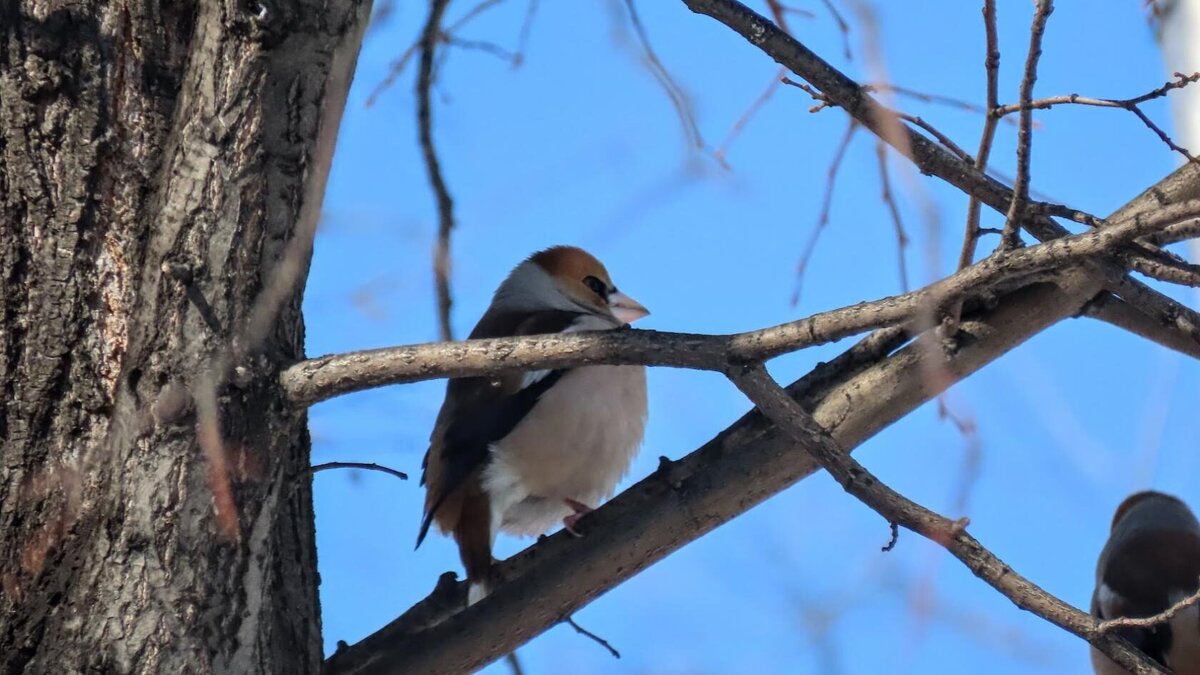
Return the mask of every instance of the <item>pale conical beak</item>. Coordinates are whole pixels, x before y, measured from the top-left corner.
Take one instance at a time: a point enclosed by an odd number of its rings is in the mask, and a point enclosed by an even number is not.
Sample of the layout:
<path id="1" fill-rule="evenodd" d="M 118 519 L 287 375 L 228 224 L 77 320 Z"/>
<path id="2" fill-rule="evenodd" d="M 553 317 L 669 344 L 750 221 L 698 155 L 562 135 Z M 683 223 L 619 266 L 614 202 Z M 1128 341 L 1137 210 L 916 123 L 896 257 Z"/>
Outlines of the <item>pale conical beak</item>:
<path id="1" fill-rule="evenodd" d="M 616 292 L 609 295 L 608 300 L 610 309 L 615 317 L 623 323 L 629 324 L 650 314 L 649 310 L 633 299 L 621 292 Z"/>

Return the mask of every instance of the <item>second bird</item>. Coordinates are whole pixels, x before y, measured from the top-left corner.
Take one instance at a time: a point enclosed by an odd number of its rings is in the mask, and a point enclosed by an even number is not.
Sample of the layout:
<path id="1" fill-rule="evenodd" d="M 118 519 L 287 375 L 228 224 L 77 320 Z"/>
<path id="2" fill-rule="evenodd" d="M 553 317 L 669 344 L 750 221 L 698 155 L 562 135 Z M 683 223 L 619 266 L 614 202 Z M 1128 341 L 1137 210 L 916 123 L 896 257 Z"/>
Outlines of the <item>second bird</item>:
<path id="1" fill-rule="evenodd" d="M 647 411 L 645 368 L 640 366 L 591 366 L 450 380 L 425 459 L 422 482 L 426 487 L 425 513 L 418 537 L 418 547 L 433 522 L 455 539 L 470 583 L 471 604 L 485 596 L 492 564 L 492 548 L 498 530 L 518 535 L 539 535 L 562 521 L 569 529 L 577 518 L 608 498 L 628 469 L 642 440 Z M 538 252 L 517 266 L 496 290 L 492 303 L 468 337 L 483 338 L 616 329 L 650 314 L 641 304 L 617 290 L 604 266 L 590 254 L 576 247 L 560 246 Z"/>

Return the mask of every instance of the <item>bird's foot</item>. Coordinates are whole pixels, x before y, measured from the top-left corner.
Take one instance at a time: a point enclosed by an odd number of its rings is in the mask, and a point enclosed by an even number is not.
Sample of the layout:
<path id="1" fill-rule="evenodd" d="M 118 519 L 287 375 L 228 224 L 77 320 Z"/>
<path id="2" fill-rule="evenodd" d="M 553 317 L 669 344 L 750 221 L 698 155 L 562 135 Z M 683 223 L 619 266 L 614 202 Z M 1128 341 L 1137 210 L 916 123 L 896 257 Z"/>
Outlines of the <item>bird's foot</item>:
<path id="1" fill-rule="evenodd" d="M 576 530 L 575 526 L 578 520 L 583 516 L 593 511 L 593 508 L 576 500 L 567 498 L 562 501 L 575 512 L 563 518 L 564 529 L 576 537 L 584 536 Z"/>

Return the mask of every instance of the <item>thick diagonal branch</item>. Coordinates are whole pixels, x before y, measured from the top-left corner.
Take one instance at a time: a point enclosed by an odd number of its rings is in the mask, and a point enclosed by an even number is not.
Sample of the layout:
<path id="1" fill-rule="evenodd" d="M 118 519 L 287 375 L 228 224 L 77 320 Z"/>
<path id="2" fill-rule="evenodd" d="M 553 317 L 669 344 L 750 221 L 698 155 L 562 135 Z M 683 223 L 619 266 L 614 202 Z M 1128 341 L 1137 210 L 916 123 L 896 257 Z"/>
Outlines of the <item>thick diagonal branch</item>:
<path id="1" fill-rule="evenodd" d="M 975 574 L 1018 606 L 1084 639 L 1132 673 L 1167 673 L 1157 663 L 1113 634 L 1092 616 L 1073 607 L 1045 591 L 1012 569 L 965 531 L 966 521 L 952 521 L 910 500 L 880 481 L 850 455 L 842 450 L 830 434 L 770 377 L 761 363 L 743 367 L 732 367 L 727 375 L 763 414 L 795 442 L 802 447 L 849 492 L 886 519 L 922 535 L 947 549 Z"/>

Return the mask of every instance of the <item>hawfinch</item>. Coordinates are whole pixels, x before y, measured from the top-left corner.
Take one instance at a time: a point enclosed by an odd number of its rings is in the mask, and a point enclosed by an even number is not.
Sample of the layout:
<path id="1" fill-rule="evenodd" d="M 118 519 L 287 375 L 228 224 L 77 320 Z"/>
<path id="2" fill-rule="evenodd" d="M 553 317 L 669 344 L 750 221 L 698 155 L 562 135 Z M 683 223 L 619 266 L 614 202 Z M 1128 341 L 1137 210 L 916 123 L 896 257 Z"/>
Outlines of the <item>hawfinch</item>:
<path id="1" fill-rule="evenodd" d="M 1200 582 L 1200 522 L 1184 503 L 1173 496 L 1153 491 L 1134 493 L 1122 502 L 1115 512 L 1110 537 L 1099 558 L 1096 575 L 1096 586 L 1091 605 L 1092 614 L 1101 619 L 1153 616 L 1195 592 Z M 1200 609 L 1193 605 L 1174 617 L 1171 621 L 1152 628 L 1122 628 L 1117 631 L 1146 654 L 1178 675 L 1200 675 Z M 1092 661 L 1096 675 L 1126 675 L 1126 671 L 1093 648 Z"/>
<path id="2" fill-rule="evenodd" d="M 642 440 L 648 407 L 644 366 L 589 366 L 450 379 L 423 465 L 422 484 L 426 486 L 425 510 L 416 546 L 424 539 L 432 522 L 455 538 L 470 584 L 469 603 L 485 597 L 492 563 L 492 547 L 498 531 L 530 536 L 541 534 L 561 521 L 569 530 L 577 518 L 611 495 L 628 468 Z M 468 337 L 485 338 L 617 329 L 650 313 L 642 305 L 617 290 L 604 266 L 590 254 L 576 247 L 558 246 L 536 253 L 516 267 L 499 286 L 489 307 Z"/>

